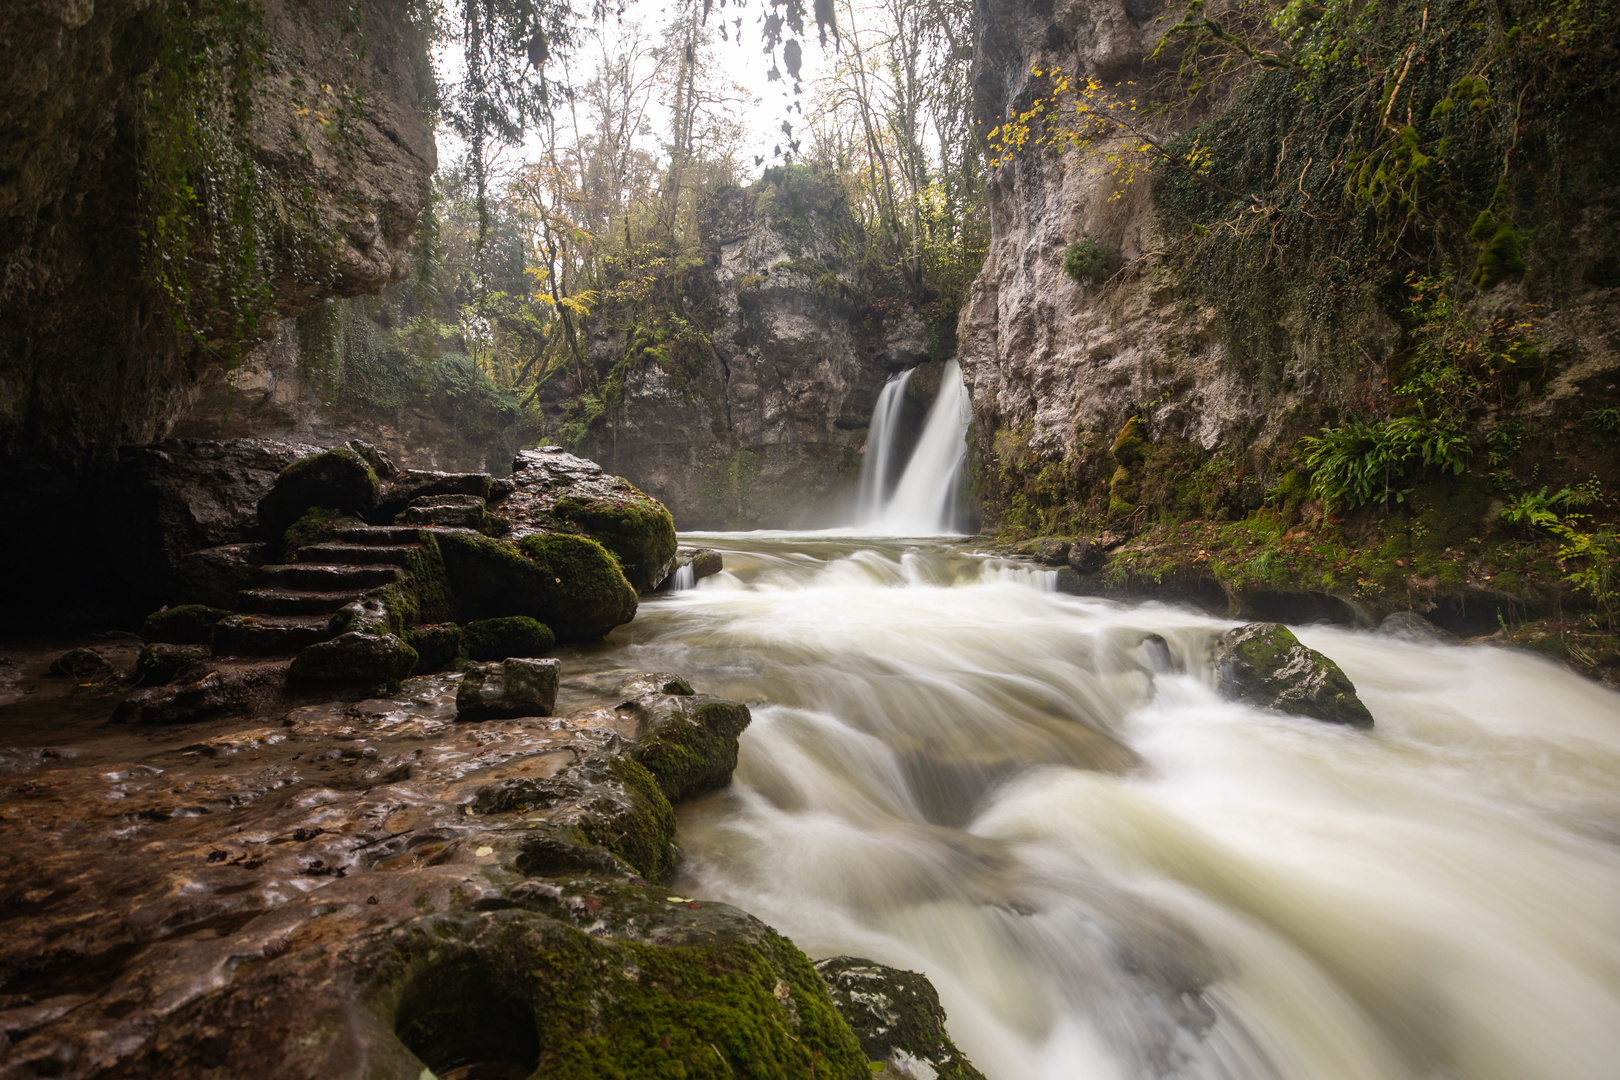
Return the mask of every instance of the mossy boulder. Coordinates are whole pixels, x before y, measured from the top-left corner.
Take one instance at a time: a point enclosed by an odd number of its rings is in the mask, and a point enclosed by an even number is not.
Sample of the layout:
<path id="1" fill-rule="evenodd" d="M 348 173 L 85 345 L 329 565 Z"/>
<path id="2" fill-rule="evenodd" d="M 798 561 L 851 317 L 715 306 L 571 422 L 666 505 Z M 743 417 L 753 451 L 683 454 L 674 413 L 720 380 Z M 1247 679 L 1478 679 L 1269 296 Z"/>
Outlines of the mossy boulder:
<path id="1" fill-rule="evenodd" d="M 560 642 L 594 641 L 634 616 L 638 597 L 612 556 L 600 545 L 584 537 L 561 534 L 539 534 L 526 537 L 518 544 L 470 534 L 444 534 L 438 543 L 457 618 L 466 621 L 525 614 L 548 626 Z"/>
<path id="2" fill-rule="evenodd" d="M 186 645 L 209 644 L 216 623 L 230 613 L 225 610 L 198 604 L 186 604 L 167 608 L 152 613 L 145 620 L 141 634 L 146 641 Z"/>
<path id="3" fill-rule="evenodd" d="M 144 647 L 137 658 L 136 671 L 143 685 L 158 686 L 169 684 L 181 673 L 210 658 L 211 652 L 207 646 L 154 643 Z"/>
<path id="4" fill-rule="evenodd" d="M 946 1029 L 946 1014 L 930 981 L 920 973 L 889 967 L 859 958 L 840 956 L 816 962 L 815 969 L 828 986 L 834 1006 L 855 1033 L 867 1058 L 884 1063 L 900 1077 L 933 1076 L 945 1080 L 984 1080 L 983 1075 L 957 1050 Z"/>
<path id="5" fill-rule="evenodd" d="M 661 503 L 638 493 L 612 497 L 564 496 L 552 504 L 551 513 L 560 524 L 573 527 L 597 541 L 618 558 L 625 577 L 640 593 L 654 590 L 674 568 L 677 545 L 673 517 Z"/>
<path id="6" fill-rule="evenodd" d="M 1218 683 L 1224 696 L 1281 712 L 1361 728 L 1371 728 L 1375 721 L 1342 669 L 1327 656 L 1302 644 L 1289 628 L 1276 623 L 1255 623 L 1226 632 L 1216 643 L 1215 665 Z"/>
<path id="7" fill-rule="evenodd" d="M 296 561 L 300 549 L 329 541 L 349 527 L 360 524 L 360 520 L 352 514 L 324 507 L 311 507 L 282 532 L 280 547 L 286 561 Z"/>
<path id="8" fill-rule="evenodd" d="M 675 812 L 653 775 L 631 759 L 600 750 L 551 777 L 515 777 L 487 784 L 476 791 L 471 810 L 481 815 L 525 812 L 536 807 L 552 808 L 536 835 L 563 843 L 600 847 L 635 869 L 636 873 L 656 883 L 669 880 L 679 860 L 674 844 Z"/>
<path id="9" fill-rule="evenodd" d="M 738 760 L 738 738 L 751 721 L 749 709 L 741 703 L 704 696 L 671 695 L 667 693 L 647 695 L 636 701 L 637 736 L 629 756 L 648 770 L 672 804 L 700 793 L 729 785 Z"/>
<path id="10" fill-rule="evenodd" d="M 1111 448 L 1111 454 L 1118 465 L 1128 469 L 1136 467 L 1144 462 L 1152 448 L 1144 420 L 1140 417 L 1132 417 L 1119 432 Z"/>
<path id="11" fill-rule="evenodd" d="M 762 923 L 724 904 L 671 901 L 667 891 L 589 880 L 513 890 L 519 910 L 457 912 L 407 925 L 391 933 L 364 968 L 373 974 L 367 1000 L 392 1020 L 395 1032 L 428 1069 L 441 1076 L 461 1066 L 483 1070 L 467 1075 L 616 1078 L 711 1077 L 721 1080 L 855 1080 L 871 1076 L 855 1036 L 834 1009 L 825 986 L 800 950 Z"/>
<path id="12" fill-rule="evenodd" d="M 258 503 L 258 515 L 261 527 L 269 537 L 280 537 L 309 510 L 316 507 L 362 516 L 376 507 L 380 496 L 380 484 L 374 469 L 359 453 L 347 447 L 340 447 L 297 460 L 281 471 L 270 491 Z"/>
<path id="13" fill-rule="evenodd" d="M 307 647 L 294 658 L 290 671 L 293 678 L 304 682 L 341 683 L 363 685 L 394 684 L 409 676 L 419 661 L 418 653 L 395 633 L 371 633 L 357 630 L 343 633 L 330 640 Z"/>
<path id="14" fill-rule="evenodd" d="M 541 657 L 555 645 L 555 636 L 547 626 L 528 616 L 507 616 L 469 622 L 462 631 L 467 656 L 473 660 L 484 661 L 502 660 L 511 657 Z"/>
<path id="15" fill-rule="evenodd" d="M 404 641 L 418 652 L 418 661 L 413 673 L 418 675 L 440 671 L 453 666 L 465 656 L 462 629 L 451 622 L 414 627 L 407 630 Z"/>

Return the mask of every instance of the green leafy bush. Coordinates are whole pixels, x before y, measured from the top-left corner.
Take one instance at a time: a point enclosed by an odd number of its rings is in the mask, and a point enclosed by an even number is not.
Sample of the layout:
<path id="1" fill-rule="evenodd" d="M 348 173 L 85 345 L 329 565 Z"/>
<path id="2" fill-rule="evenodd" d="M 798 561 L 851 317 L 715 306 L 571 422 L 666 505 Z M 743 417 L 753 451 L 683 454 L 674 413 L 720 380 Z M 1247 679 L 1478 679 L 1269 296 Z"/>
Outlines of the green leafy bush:
<path id="1" fill-rule="evenodd" d="M 1080 237 L 1069 243 L 1065 249 L 1062 266 L 1064 273 L 1080 286 L 1093 286 L 1104 282 L 1112 271 L 1116 258 L 1115 250 L 1088 234 L 1083 233 Z"/>
<path id="2" fill-rule="evenodd" d="M 1439 421 L 1418 415 L 1373 422 L 1352 418 L 1339 426 L 1323 428 L 1321 436 L 1302 439 L 1306 466 L 1311 474 L 1311 494 L 1330 508 L 1354 508 L 1369 502 L 1404 502 L 1416 473 L 1431 467 L 1460 474 L 1465 468 L 1465 457 L 1470 454 L 1466 437 L 1454 423 Z"/>

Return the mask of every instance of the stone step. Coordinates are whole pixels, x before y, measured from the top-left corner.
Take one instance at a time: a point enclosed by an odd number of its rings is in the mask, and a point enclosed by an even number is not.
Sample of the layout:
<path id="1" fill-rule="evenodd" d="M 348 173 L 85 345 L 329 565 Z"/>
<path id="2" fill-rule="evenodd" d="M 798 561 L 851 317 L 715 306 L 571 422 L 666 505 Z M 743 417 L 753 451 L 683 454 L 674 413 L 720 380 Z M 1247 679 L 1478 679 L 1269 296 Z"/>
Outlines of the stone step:
<path id="1" fill-rule="evenodd" d="M 327 629 L 330 616 L 326 614 L 306 615 L 236 615 L 226 616 L 214 627 L 213 650 L 216 656 L 231 655 L 273 656 L 295 654 L 307 646 L 326 640 L 329 635 Z"/>
<path id="2" fill-rule="evenodd" d="M 331 542 L 303 547 L 297 553 L 300 563 L 336 565 L 385 564 L 404 567 L 412 553 L 421 550 L 420 544 L 378 545 Z"/>
<path id="3" fill-rule="evenodd" d="M 246 613 L 282 615 L 332 613 L 345 604 L 362 597 L 367 590 L 359 589 L 344 591 L 313 591 L 278 588 L 260 588 L 239 592 L 241 605 Z"/>
<path id="4" fill-rule="evenodd" d="M 418 530 L 412 527 L 359 525 L 351 527 L 338 534 L 338 541 L 349 544 L 376 546 L 394 546 L 418 543 Z"/>
<path id="5" fill-rule="evenodd" d="M 393 583 L 403 577 L 404 571 L 397 566 L 381 564 L 359 565 L 299 562 L 301 563 L 265 566 L 260 570 L 269 586 L 280 588 L 317 591 L 335 591 L 347 589 L 368 589 Z"/>

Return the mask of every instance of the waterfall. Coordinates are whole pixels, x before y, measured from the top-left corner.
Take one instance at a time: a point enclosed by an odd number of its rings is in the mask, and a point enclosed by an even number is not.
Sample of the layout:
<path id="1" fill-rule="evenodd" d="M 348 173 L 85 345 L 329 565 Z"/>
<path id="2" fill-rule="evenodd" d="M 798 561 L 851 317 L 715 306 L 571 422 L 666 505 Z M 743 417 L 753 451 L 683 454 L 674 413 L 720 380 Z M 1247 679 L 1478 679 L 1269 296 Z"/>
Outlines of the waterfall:
<path id="1" fill-rule="evenodd" d="M 871 422 L 858 488 L 858 512 L 860 521 L 870 521 L 880 512 L 887 489 L 889 470 L 906 388 L 915 369 L 908 369 L 889 379 L 880 393 Z"/>
<path id="2" fill-rule="evenodd" d="M 966 435 L 969 419 L 969 399 L 957 360 L 951 359 L 945 366 L 937 399 L 931 409 L 921 437 L 891 497 L 873 511 L 862 515 L 861 524 L 882 535 L 931 536 L 958 533 L 956 506 L 961 470 L 966 458 Z"/>

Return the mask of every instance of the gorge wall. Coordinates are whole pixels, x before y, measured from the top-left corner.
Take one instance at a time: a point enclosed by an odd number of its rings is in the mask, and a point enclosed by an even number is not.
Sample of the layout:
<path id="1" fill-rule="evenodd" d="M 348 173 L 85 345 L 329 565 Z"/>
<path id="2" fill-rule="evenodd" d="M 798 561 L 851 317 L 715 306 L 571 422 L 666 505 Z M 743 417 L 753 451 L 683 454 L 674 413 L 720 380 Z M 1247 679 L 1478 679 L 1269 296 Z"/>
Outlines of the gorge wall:
<path id="1" fill-rule="evenodd" d="M 7 270 L 0 286 L 0 454 L 10 461 L 73 467 L 109 462 L 120 445 L 159 438 L 189 406 L 198 377 L 274 333 L 275 320 L 308 310 L 329 297 L 371 293 L 408 274 L 410 248 L 436 155 L 424 112 L 433 91 L 424 43 L 401 0 L 273 0 L 269 3 L 111 0 L 96 3 L 43 1 L 9 4 L 0 15 L 0 41 L 10 62 L 0 77 L 0 126 L 10 135 L 0 150 L 0 254 Z"/>
<path id="2" fill-rule="evenodd" d="M 873 407 L 887 377 L 907 367 L 924 365 L 910 422 L 919 423 L 950 347 L 911 301 L 885 295 L 859 263 L 861 236 L 836 182 L 806 169 L 775 170 L 750 188 L 724 188 L 708 202 L 703 221 L 704 266 L 683 278 L 679 294 L 599 313 L 588 329 L 588 357 L 604 389 L 586 398 L 561 378 L 541 391 L 548 426 L 581 453 L 624 475 L 670 508 L 680 528 L 826 526 L 849 510 Z"/>
<path id="3" fill-rule="evenodd" d="M 1097 85 L 1091 105 L 1140 104 L 1136 134 L 1119 128 L 1052 150 L 1033 145 L 1052 130 L 1035 119 L 1031 144 L 991 170 L 992 247 L 959 324 L 959 359 L 973 399 L 972 479 L 988 523 L 1008 535 L 1139 537 L 1111 566 L 1114 581 L 1202 578 L 1235 599 L 1256 588 L 1330 592 L 1372 609 L 1477 602 L 1481 613 L 1546 609 L 1571 592 L 1531 535 L 1504 525 L 1497 512 L 1527 491 L 1610 478 L 1620 472 L 1615 405 L 1620 402 L 1613 49 L 1601 42 L 1602 11 L 1557 45 L 1549 32 L 1557 13 L 1529 0 L 1480 18 L 1465 5 L 1401 5 L 1338 33 L 1342 50 L 1312 54 L 1310 34 L 1282 20 L 1247 31 L 1284 60 L 1190 90 L 1175 75 L 1196 35 L 1183 32 L 1152 56 L 1181 14 L 1120 0 L 1026 0 L 981 6 L 974 84 L 983 131 L 1050 98 L 1054 70 Z M 1405 458 L 1378 499 L 1327 507 L 1313 494 L 1299 439 L 1358 422 L 1373 447 L 1392 419 L 1458 440 L 1453 471 Z M 1065 250 L 1087 239 L 1107 262 L 1090 282 L 1064 273 Z M 1281 550 L 1283 534 L 1302 526 L 1327 556 Z M 1178 529 L 1202 522 L 1191 551 L 1167 555 Z M 1150 137 L 1167 156 L 1139 153 Z M 1201 64 L 1221 47 L 1204 38 Z"/>

